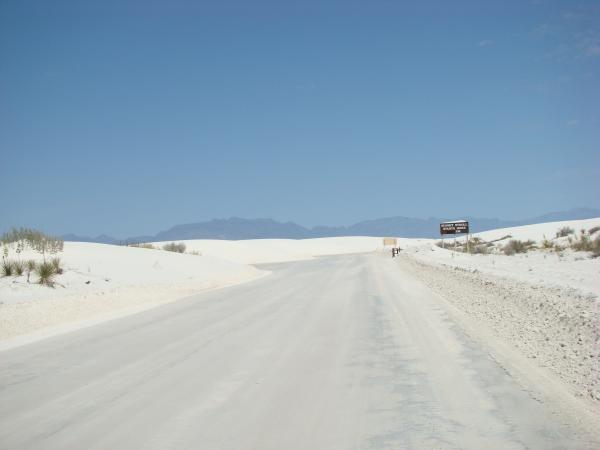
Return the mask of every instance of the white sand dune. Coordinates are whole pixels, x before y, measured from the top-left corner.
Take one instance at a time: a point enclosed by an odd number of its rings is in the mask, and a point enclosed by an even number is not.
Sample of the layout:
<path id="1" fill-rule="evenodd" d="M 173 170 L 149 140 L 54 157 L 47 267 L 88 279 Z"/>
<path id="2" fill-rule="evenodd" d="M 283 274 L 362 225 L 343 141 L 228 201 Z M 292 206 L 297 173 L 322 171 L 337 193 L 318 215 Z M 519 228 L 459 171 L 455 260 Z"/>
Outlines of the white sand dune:
<path id="1" fill-rule="evenodd" d="M 64 326 L 116 317 L 152 307 L 209 289 L 253 280 L 269 273 L 251 265 L 306 260 L 321 256 L 384 251 L 382 238 L 358 236 L 296 240 L 288 239 L 265 239 L 236 241 L 216 240 L 184 240 L 187 252 L 199 252 L 200 255 L 174 253 L 156 249 L 147 249 L 88 243 L 67 242 L 60 255 L 65 271 L 56 278 L 56 288 L 50 288 L 36 284 L 37 276 L 33 273 L 29 284 L 25 276 L 0 278 L 0 340 L 55 328 L 60 331 Z M 534 284 L 572 289 L 600 297 L 600 259 L 593 259 L 584 253 L 566 251 L 562 253 L 536 251 L 510 257 L 502 254 L 484 255 L 471 255 L 442 249 L 434 245 L 437 240 L 398 238 L 398 244 L 404 251 L 425 262 L 481 271 Z M 577 230 L 600 226 L 600 218 L 586 220 L 548 223 L 488 231 L 476 235 L 488 241 L 510 235 L 516 239 L 541 241 L 545 237 L 552 238 L 558 229 L 567 226 Z M 8 258 L 24 260 L 33 258 L 40 262 L 42 256 L 29 250 L 17 255 L 12 248 Z"/>
<path id="2" fill-rule="evenodd" d="M 186 246 L 186 251 L 195 251 L 205 255 L 216 257 L 244 264 L 255 264 L 285 262 L 311 259 L 318 256 L 370 252 L 383 248 L 382 239 L 377 237 L 334 237 L 328 238 L 304 239 L 300 240 L 288 239 L 261 239 L 232 241 L 226 240 L 185 240 L 176 242 L 183 242 Z M 152 244 L 159 247 L 166 242 L 156 242 Z"/>
<path id="3" fill-rule="evenodd" d="M 419 246 L 410 246 L 409 252 L 418 259 L 425 262 L 456 267 L 472 271 L 476 270 L 541 286 L 574 290 L 584 295 L 600 297 L 600 258 L 592 258 L 585 252 L 576 252 L 569 250 L 559 252 L 538 250 L 509 256 L 499 253 L 484 255 L 453 252 L 451 244 L 452 239 L 448 239 L 449 247 L 444 250 L 433 244 L 439 240 L 432 240 Z M 556 232 L 563 227 L 572 228 L 578 234 L 581 229 L 587 230 L 600 225 L 600 218 L 582 220 L 553 222 L 486 231 L 473 235 L 488 241 L 492 241 L 509 236 L 513 239 L 539 241 L 556 238 Z M 495 244 L 500 247 L 510 239 L 506 238 Z M 564 245 L 568 238 L 558 238 L 558 242 Z"/>
<path id="4" fill-rule="evenodd" d="M 251 266 L 208 256 L 200 256 L 156 250 L 89 243 L 65 242 L 64 251 L 58 254 L 64 267 L 64 273 L 56 277 L 55 287 L 51 288 L 37 284 L 38 276 L 32 273 L 28 284 L 26 275 L 0 278 L 0 340 L 36 332 L 49 327 L 58 327 L 80 321 L 95 320 L 105 315 L 112 318 L 145 309 L 208 289 L 249 281 L 269 273 Z M 30 250 L 17 255 L 13 248 L 8 258 L 21 260 L 34 259 L 41 262 L 41 255 Z"/>
<path id="5" fill-rule="evenodd" d="M 278 239 L 267 239 L 242 241 L 204 240 L 184 241 L 188 252 L 196 251 L 202 255 L 175 253 L 161 250 L 88 243 L 68 242 L 57 256 L 61 258 L 65 273 L 57 276 L 55 288 L 38 285 L 38 275 L 32 274 L 28 284 L 26 275 L 0 278 L 0 340 L 26 335 L 34 339 L 62 332 L 69 329 L 133 313 L 209 289 L 250 281 L 269 273 L 249 264 L 284 262 L 312 259 L 316 256 L 347 253 L 369 252 L 382 248 L 382 239 L 367 237 L 343 237 L 339 238 L 302 240 Z M 41 263 L 41 255 L 30 250 L 17 254 L 13 247 L 8 254 L 9 259 L 25 261 L 32 258 Z"/>
<path id="6" fill-rule="evenodd" d="M 555 238 L 557 231 L 565 227 L 572 228 L 577 234 L 583 229 L 587 231 L 592 228 L 600 225 L 600 218 L 592 218 L 592 219 L 565 221 L 551 222 L 522 226 L 498 229 L 477 233 L 474 235 L 484 240 L 489 241 L 500 239 L 510 234 L 513 239 L 541 241 L 545 238 L 550 239 Z"/>
<path id="7" fill-rule="evenodd" d="M 209 256 L 200 256 L 148 249 L 90 243 L 65 242 L 64 251 L 54 255 L 48 255 L 47 259 L 57 256 L 61 259 L 65 274 L 56 277 L 57 285 L 53 289 L 36 284 L 37 275 L 31 274 L 31 283 L 26 283 L 26 276 L 16 277 L 7 277 L 0 279 L 2 290 L 2 302 L 7 303 L 35 300 L 39 298 L 53 298 L 63 296 L 67 293 L 84 295 L 132 286 L 150 286 L 171 285 L 179 283 L 196 283 L 200 286 L 213 286 L 251 279 L 260 274 L 259 270 L 250 266 Z M 29 250 L 18 254 L 11 250 L 8 258 L 23 260 L 34 259 L 40 263 L 43 257 L 38 253 Z"/>

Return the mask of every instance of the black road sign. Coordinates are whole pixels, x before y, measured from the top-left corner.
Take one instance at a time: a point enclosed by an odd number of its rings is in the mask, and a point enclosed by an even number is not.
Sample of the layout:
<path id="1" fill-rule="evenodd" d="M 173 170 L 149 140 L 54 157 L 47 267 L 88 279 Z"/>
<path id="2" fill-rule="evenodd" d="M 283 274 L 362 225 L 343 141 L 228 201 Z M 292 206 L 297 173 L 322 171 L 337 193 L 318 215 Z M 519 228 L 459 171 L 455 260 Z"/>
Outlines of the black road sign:
<path id="1" fill-rule="evenodd" d="M 440 235 L 449 234 L 469 234 L 469 223 L 466 221 L 458 221 L 456 222 L 445 222 L 440 224 Z"/>

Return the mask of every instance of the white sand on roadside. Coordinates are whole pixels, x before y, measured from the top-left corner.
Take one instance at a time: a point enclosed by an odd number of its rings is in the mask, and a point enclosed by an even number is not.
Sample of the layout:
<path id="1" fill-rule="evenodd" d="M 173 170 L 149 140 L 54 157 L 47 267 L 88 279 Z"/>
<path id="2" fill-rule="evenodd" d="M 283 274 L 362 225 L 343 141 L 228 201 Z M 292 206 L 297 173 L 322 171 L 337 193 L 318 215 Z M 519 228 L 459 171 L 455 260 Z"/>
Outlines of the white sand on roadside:
<path id="1" fill-rule="evenodd" d="M 600 297 L 600 258 L 592 258 L 589 253 L 567 250 L 560 252 L 549 250 L 536 250 L 508 256 L 500 252 L 488 254 L 469 254 L 452 251 L 452 239 L 448 239 L 449 248 L 443 249 L 434 244 L 440 240 L 423 241 L 421 245 L 412 245 L 406 250 L 416 258 L 427 263 L 438 264 L 474 271 L 479 271 L 544 287 L 574 290 L 585 296 Z M 572 228 L 577 233 L 582 229 L 588 230 L 600 225 L 600 218 L 583 220 L 546 223 L 487 231 L 472 235 L 488 241 L 502 238 L 508 235 L 515 239 L 526 240 L 533 240 L 539 243 L 544 239 L 554 239 L 558 230 L 564 227 Z M 509 239 L 505 239 L 496 245 L 504 245 Z M 565 243 L 566 238 L 560 238 L 558 242 Z"/>
<path id="2" fill-rule="evenodd" d="M 64 251 L 46 258 L 60 257 L 65 272 L 55 277 L 56 285 L 52 288 L 37 284 L 38 276 L 32 273 L 28 284 L 26 275 L 0 278 L 0 341 L 49 328 L 97 318 L 104 315 L 112 317 L 142 310 L 205 290 L 252 280 L 266 273 L 254 267 L 208 256 L 200 256 L 156 250 L 89 243 L 66 242 L 64 246 Z M 29 259 L 42 260 L 41 255 L 30 250 L 17 254 L 13 248 L 8 255 L 9 259 L 25 261 Z"/>
<path id="3" fill-rule="evenodd" d="M 31 283 L 27 283 L 26 276 L 0 278 L 0 340 L 91 320 L 127 314 L 190 295 L 208 289 L 249 281 L 265 275 L 264 271 L 250 265 L 255 264 L 307 260 L 318 256 L 383 251 L 382 238 L 357 236 L 298 240 L 288 239 L 262 239 L 237 241 L 215 240 L 185 240 L 186 251 L 200 254 L 182 254 L 158 250 L 88 243 L 67 242 L 60 255 L 65 271 L 56 278 L 56 287 L 50 288 L 36 284 L 37 275 L 31 274 Z M 510 256 L 499 253 L 485 255 L 460 253 L 437 247 L 434 239 L 418 239 L 398 238 L 398 245 L 407 253 L 424 262 L 462 268 L 549 287 L 571 290 L 586 296 L 600 296 L 600 258 L 593 259 L 587 252 L 571 252 L 534 251 Z M 567 226 L 576 230 L 600 226 L 600 219 L 548 223 L 483 232 L 475 235 L 489 241 L 510 235 L 517 239 L 532 239 L 538 241 L 553 237 L 558 229 Z M 31 258 L 41 261 L 42 256 L 29 250 L 17 255 L 13 247 L 8 258 L 24 261 Z"/>
<path id="4" fill-rule="evenodd" d="M 269 273 L 249 264 L 281 262 L 304 260 L 323 255 L 368 252 L 382 248 L 382 239 L 367 237 L 343 237 L 305 240 L 267 239 L 241 241 L 199 240 L 184 241 L 187 253 L 182 254 L 160 250 L 89 243 L 65 242 L 64 251 L 54 255 L 47 255 L 47 260 L 56 256 L 61 259 L 64 273 L 55 277 L 56 285 L 52 288 L 37 284 L 38 276 L 32 272 L 29 284 L 26 275 L 0 278 L 0 339 L 3 343 L 0 348 L 5 348 L 147 309 L 209 289 L 250 281 Z M 24 261 L 31 259 L 41 262 L 43 257 L 30 249 L 18 254 L 14 246 L 8 254 L 8 259 Z M 165 243 L 154 243 L 158 247 Z"/>
<path id="5" fill-rule="evenodd" d="M 186 246 L 186 252 L 195 251 L 205 255 L 216 257 L 244 264 L 255 264 L 285 262 L 311 259 L 319 256 L 370 252 L 383 249 L 382 239 L 378 237 L 369 237 L 352 236 L 348 237 L 341 237 L 306 239 L 299 240 L 289 239 L 261 239 L 230 241 L 226 240 L 186 240 L 173 242 L 183 242 Z M 152 243 L 158 247 L 173 241 Z"/>

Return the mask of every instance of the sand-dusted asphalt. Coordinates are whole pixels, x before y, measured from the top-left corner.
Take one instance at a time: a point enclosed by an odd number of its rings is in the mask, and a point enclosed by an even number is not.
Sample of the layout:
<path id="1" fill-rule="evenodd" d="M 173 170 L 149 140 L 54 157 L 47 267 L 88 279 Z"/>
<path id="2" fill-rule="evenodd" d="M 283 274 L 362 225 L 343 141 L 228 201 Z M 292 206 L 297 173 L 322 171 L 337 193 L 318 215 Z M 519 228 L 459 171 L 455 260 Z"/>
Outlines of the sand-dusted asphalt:
<path id="1" fill-rule="evenodd" d="M 595 445 L 569 424 L 571 419 L 557 414 L 518 383 L 453 321 L 439 297 L 406 273 L 386 254 L 368 254 L 320 258 L 316 260 L 267 266 L 274 274 L 256 281 L 191 297 L 148 311 L 0 353 L 0 448 L 7 449 L 254 449 L 261 450 L 449 448 L 497 449 L 540 448 L 591 448 Z"/>

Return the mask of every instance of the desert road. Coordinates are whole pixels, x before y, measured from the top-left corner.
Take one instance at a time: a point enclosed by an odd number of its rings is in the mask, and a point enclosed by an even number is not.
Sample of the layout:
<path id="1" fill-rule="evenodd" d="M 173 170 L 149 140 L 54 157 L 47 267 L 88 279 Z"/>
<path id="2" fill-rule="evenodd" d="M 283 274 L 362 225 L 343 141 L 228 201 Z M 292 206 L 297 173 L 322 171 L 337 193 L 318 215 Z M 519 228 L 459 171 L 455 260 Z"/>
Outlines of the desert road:
<path id="1" fill-rule="evenodd" d="M 308 261 L 265 266 L 273 274 L 249 283 L 207 292 L 140 313 L 0 353 L 0 449 L 237 449 L 278 450 L 389 449 L 422 448 L 515 449 L 588 448 L 593 446 L 542 403 L 536 400 L 455 324 L 438 298 L 402 270 L 387 254 L 333 256 Z"/>

